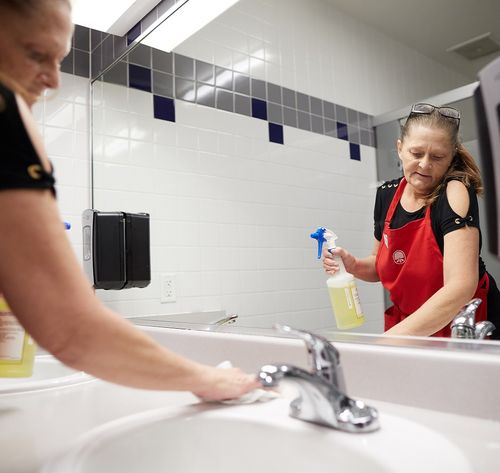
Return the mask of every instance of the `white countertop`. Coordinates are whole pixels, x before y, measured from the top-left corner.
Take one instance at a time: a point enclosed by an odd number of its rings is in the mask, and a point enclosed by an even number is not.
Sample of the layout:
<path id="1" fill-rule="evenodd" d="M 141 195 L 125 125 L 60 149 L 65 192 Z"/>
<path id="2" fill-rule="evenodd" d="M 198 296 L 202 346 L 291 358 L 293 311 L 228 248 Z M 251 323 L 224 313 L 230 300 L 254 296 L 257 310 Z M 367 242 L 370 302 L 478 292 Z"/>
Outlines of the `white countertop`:
<path id="1" fill-rule="evenodd" d="M 186 405 L 197 402 L 196 398 L 189 393 L 159 392 L 129 389 L 96 380 L 85 384 L 22 394 L 0 396 L 0 438 L 1 452 L 0 473 L 34 473 L 51 456 L 62 452 L 72 444 L 78 437 L 91 429 L 114 419 L 139 412 L 161 407 Z M 365 399 L 370 404 L 385 412 L 403 417 L 431 428 L 444 435 L 458 446 L 469 459 L 477 472 L 492 473 L 498 471 L 498 460 L 500 453 L 500 422 L 432 411 Z M 383 430 L 383 416 L 381 416 L 381 427 Z"/>

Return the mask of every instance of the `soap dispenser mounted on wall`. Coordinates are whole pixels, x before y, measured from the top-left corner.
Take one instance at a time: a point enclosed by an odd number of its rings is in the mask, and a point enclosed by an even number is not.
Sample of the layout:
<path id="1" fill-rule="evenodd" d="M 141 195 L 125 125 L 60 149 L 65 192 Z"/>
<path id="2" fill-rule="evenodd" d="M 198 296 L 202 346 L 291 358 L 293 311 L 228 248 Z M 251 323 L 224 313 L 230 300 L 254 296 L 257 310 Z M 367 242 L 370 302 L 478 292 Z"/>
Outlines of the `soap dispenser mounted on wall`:
<path id="1" fill-rule="evenodd" d="M 83 212 L 82 218 L 83 240 L 83 263 L 84 269 L 95 289 L 117 290 L 134 287 L 145 287 L 149 285 L 151 280 L 150 257 L 150 217 L 148 213 L 104 212 L 93 209 L 88 209 Z"/>

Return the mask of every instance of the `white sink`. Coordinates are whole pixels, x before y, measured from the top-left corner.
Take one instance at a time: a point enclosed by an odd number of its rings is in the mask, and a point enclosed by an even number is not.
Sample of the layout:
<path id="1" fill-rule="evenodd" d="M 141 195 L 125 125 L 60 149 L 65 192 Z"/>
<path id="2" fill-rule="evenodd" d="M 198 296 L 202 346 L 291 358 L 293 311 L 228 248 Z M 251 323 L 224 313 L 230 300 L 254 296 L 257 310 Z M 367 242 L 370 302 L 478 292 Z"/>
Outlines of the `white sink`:
<path id="1" fill-rule="evenodd" d="M 64 453 L 45 465 L 41 473 L 154 473 L 171 471 L 186 473 L 254 473 L 259 471 L 270 472 L 304 473 L 309 471 L 317 473 L 346 472 L 425 473 L 440 472 L 469 473 L 473 471 L 469 462 L 457 447 L 440 434 L 412 421 L 380 412 L 381 430 L 365 434 L 348 434 L 294 419 L 288 416 L 289 400 L 281 398 L 263 404 L 239 406 L 213 405 L 193 405 L 181 408 L 168 408 L 145 412 L 111 422 L 89 432 Z"/>
<path id="2" fill-rule="evenodd" d="M 0 378 L 0 395 L 7 394 L 12 394 L 60 387 L 82 383 L 92 381 L 94 378 L 82 372 L 74 370 L 66 366 L 50 355 L 40 355 L 35 357 L 33 372 L 33 376 L 26 378 Z"/>

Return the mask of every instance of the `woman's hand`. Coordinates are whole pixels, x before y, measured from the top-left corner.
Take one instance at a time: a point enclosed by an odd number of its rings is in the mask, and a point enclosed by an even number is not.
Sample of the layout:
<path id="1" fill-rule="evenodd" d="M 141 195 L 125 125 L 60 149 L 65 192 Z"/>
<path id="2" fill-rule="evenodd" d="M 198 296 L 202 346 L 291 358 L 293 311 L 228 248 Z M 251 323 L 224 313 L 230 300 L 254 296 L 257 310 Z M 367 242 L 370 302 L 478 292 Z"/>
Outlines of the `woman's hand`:
<path id="1" fill-rule="evenodd" d="M 221 401 L 231 399 L 235 399 L 255 389 L 262 387 L 255 375 L 250 375 L 245 373 L 238 368 L 217 368 L 204 365 L 199 387 L 191 392 L 204 400 L 213 401 Z"/>
<path id="2" fill-rule="evenodd" d="M 341 258 L 347 272 L 355 275 L 355 270 L 357 263 L 357 259 L 345 249 L 341 247 L 337 247 L 330 252 L 327 248 L 323 250 L 323 266 L 326 273 L 332 275 L 339 271 L 339 266 L 334 257 L 336 256 Z"/>

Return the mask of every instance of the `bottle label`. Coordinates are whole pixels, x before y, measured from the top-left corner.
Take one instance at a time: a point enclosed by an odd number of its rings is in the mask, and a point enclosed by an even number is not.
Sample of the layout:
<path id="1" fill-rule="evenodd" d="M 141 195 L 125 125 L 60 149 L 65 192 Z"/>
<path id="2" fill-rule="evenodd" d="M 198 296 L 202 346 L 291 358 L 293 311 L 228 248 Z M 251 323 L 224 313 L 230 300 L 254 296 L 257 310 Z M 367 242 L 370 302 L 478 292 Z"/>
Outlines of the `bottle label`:
<path id="1" fill-rule="evenodd" d="M 357 317 L 362 319 L 363 315 L 360 303 L 359 295 L 356 286 L 352 286 L 351 289 L 355 307 Z"/>
<path id="2" fill-rule="evenodd" d="M 13 315 L 9 313 L 0 313 L 0 359 L 6 360 L 19 361 L 22 359 L 24 337 L 25 333 L 24 329 Z"/>
<path id="3" fill-rule="evenodd" d="M 349 310 L 351 310 L 353 306 L 353 304 L 351 296 L 351 292 L 349 287 L 345 287 L 347 288 L 344 288 L 346 299 L 347 305 Z"/>

